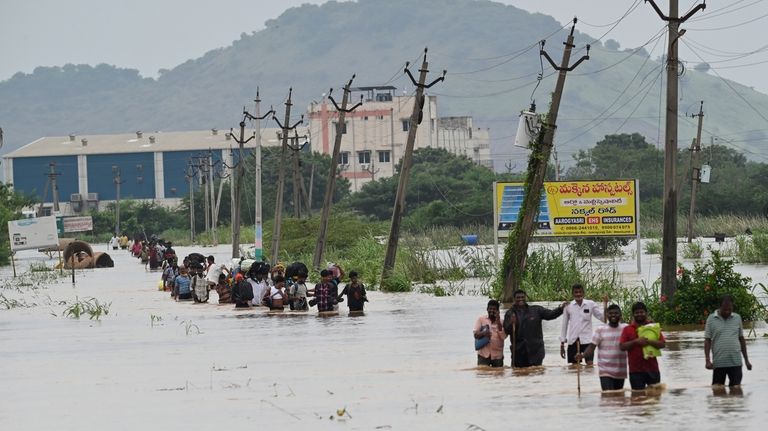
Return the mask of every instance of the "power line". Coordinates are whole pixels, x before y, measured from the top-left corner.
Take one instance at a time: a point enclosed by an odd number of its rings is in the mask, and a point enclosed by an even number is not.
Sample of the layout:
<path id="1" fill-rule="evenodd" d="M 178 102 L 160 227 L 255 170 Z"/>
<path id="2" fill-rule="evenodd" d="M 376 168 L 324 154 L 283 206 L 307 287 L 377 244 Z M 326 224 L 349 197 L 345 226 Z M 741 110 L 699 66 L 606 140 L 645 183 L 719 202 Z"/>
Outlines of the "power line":
<path id="1" fill-rule="evenodd" d="M 735 90 L 729 81 L 723 78 L 720 74 L 713 70 L 713 72 L 731 91 L 735 94 L 761 118 L 768 123 L 768 119 L 748 101 L 745 97 Z M 684 44 L 703 62 L 705 61 L 691 46 L 686 43 L 685 39 L 681 39 Z"/>

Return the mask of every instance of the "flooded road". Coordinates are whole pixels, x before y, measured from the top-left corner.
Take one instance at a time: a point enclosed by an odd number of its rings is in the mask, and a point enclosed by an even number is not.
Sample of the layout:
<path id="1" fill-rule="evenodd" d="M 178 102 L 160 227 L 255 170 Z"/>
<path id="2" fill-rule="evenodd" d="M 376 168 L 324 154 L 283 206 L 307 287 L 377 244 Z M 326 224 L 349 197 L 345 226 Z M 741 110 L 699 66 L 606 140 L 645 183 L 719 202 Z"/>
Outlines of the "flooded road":
<path id="1" fill-rule="evenodd" d="M 768 417 L 768 338 L 764 324 L 747 343 L 754 371 L 745 371 L 742 393 L 715 393 L 709 385 L 712 373 L 704 368 L 702 331 L 667 332 L 667 348 L 659 361 L 666 390 L 653 396 L 601 396 L 596 369 L 581 369 L 581 396 L 576 395 L 577 374 L 558 357 L 560 319 L 544 324 L 547 355 L 542 368 L 531 370 L 477 370 L 471 336 L 473 322 L 485 309 L 486 298 L 471 296 L 436 297 L 419 294 L 385 294 L 370 291 L 365 317 L 348 317 L 343 303 L 340 317 L 320 318 L 314 310 L 304 314 L 271 314 L 261 310 L 234 311 L 233 307 L 210 304 L 175 303 L 156 287 L 161 273 L 148 271 L 126 252 L 112 252 L 116 268 L 78 271 L 74 288 L 68 278 L 30 295 L 39 306 L 0 311 L 0 427 L 4 430 L 92 430 L 228 429 L 470 430 L 587 428 L 592 429 L 710 429 L 721 427 L 762 430 Z M 77 297 L 111 301 L 110 313 L 99 321 L 63 317 L 61 301 L 72 301 Z M 45 259 L 36 252 L 21 253 L 20 267 Z M 229 251 L 228 245 L 203 250 L 223 261 Z M 3 268 L 0 277 L 10 276 L 10 268 Z M 178 248 L 180 256 L 192 249 Z"/>

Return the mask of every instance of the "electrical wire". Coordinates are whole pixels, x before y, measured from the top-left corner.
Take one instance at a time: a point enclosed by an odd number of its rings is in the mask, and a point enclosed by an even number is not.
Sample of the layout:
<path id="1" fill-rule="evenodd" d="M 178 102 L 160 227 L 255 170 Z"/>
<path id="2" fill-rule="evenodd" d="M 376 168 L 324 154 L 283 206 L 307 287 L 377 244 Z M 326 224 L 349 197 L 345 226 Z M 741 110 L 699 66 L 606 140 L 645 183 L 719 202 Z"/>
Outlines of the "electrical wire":
<path id="1" fill-rule="evenodd" d="M 688 31 L 698 32 L 717 31 L 726 30 L 743 26 L 760 20 L 764 18 L 768 17 L 768 13 L 761 15 L 743 22 L 735 24 L 722 27 L 710 28 L 687 28 Z"/>
<path id="2" fill-rule="evenodd" d="M 748 101 L 744 96 L 734 89 L 730 82 L 722 77 L 717 71 L 713 70 L 713 73 L 735 94 L 754 112 L 761 118 L 768 123 L 768 119 Z M 690 45 L 689 46 L 684 38 L 682 41 L 691 51 L 695 55 L 703 62 L 706 61 L 699 55 L 697 51 L 693 49 Z"/>
<path id="3" fill-rule="evenodd" d="M 747 0 L 739 0 L 734 3 L 725 6 L 721 8 L 712 10 L 707 13 L 706 10 L 704 15 L 688 20 L 691 22 L 697 22 L 709 20 L 715 18 L 735 12 L 742 10 L 750 6 L 763 2 L 765 0 L 756 0 L 748 4 L 732 10 L 728 10 L 741 3 Z"/>

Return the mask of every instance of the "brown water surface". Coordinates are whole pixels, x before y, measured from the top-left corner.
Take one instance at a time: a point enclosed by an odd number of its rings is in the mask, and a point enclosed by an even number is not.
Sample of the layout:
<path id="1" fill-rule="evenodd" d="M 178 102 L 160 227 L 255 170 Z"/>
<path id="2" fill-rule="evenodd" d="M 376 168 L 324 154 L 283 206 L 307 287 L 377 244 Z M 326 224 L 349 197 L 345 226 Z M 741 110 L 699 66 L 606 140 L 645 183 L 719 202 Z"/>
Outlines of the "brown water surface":
<path id="1" fill-rule="evenodd" d="M 486 299 L 479 297 L 435 297 L 418 294 L 385 294 L 370 291 L 365 316 L 348 316 L 344 303 L 337 317 L 318 317 L 316 312 L 271 314 L 259 309 L 236 311 L 229 306 L 210 304 L 175 303 L 156 288 L 160 273 L 150 273 L 124 252 L 115 252 L 116 268 L 78 272 L 75 288 L 68 281 L 33 294 L 40 306 L 0 311 L 0 430 L 38 430 L 301 429 L 398 429 L 402 430 L 599 429 L 762 429 L 768 417 L 768 344 L 764 325 L 756 330 L 759 337 L 748 341 L 754 371 L 746 371 L 741 391 L 710 388 L 710 372 L 704 368 L 702 330 L 667 332 L 668 347 L 659 361 L 665 390 L 649 394 L 613 393 L 601 395 L 596 368 L 580 370 L 581 395 L 577 395 L 577 373 L 560 359 L 558 337 L 561 321 L 544 322 L 547 356 L 542 367 L 523 370 L 476 369 L 471 334 L 474 319 L 484 311 Z M 99 322 L 61 317 L 60 300 L 72 301 L 77 296 L 112 302 L 109 315 Z M 21 255 L 21 266 L 39 258 L 33 253 Z M 223 260 L 228 247 L 207 250 Z M 163 318 L 153 326 L 151 315 Z"/>

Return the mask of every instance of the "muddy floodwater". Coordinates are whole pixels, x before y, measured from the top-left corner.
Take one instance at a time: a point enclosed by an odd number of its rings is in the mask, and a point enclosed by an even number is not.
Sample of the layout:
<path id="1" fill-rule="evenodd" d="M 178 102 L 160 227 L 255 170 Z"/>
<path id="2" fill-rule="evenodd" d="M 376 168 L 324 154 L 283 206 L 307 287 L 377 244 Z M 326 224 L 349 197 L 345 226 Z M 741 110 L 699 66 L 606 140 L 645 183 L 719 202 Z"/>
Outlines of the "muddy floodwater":
<path id="1" fill-rule="evenodd" d="M 510 369 L 507 345 L 504 370 L 476 369 L 471 330 L 475 319 L 484 312 L 486 299 L 479 296 L 435 297 L 417 293 L 393 294 L 370 292 L 365 316 L 348 317 L 343 303 L 338 317 L 318 317 L 316 312 L 272 314 L 261 310 L 236 311 L 230 306 L 217 306 L 214 292 L 211 304 L 176 303 L 157 288 L 160 272 L 149 272 L 125 251 L 111 252 L 116 268 L 78 271 L 74 287 L 68 278 L 44 288 L 4 293 L 39 305 L 0 310 L 0 430 L 267 430 L 290 429 L 366 430 L 637 429 L 700 430 L 721 428 L 759 430 L 768 422 L 768 338 L 764 324 L 747 340 L 753 371 L 745 371 L 742 391 L 714 391 L 710 386 L 711 372 L 704 368 L 702 330 L 669 331 L 660 366 L 665 390 L 657 394 L 601 396 L 596 369 L 572 370 L 559 356 L 560 319 L 544 324 L 547 353 L 543 367 L 524 371 Z M 111 303 L 109 314 L 98 321 L 63 317 L 64 302 L 90 297 Z M 54 262 L 35 252 L 20 252 L 18 266 L 24 270 L 33 262 Z M 224 262 L 229 246 L 201 249 Z M 765 277 L 766 267 L 753 267 L 754 274 Z M 0 278 L 10 277 L 10 267 L 1 268 Z M 180 247 L 177 251 L 182 256 L 193 249 Z M 581 383 L 581 395 L 577 395 L 577 377 Z"/>

